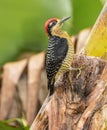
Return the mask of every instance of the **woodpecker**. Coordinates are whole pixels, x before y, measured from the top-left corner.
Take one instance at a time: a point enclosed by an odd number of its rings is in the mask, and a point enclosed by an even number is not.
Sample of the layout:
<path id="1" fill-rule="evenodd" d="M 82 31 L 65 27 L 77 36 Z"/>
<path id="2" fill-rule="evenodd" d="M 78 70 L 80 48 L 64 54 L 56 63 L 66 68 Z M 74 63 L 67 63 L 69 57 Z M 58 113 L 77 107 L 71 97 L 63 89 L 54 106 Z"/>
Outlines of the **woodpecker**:
<path id="1" fill-rule="evenodd" d="M 66 72 L 68 71 L 71 66 L 72 60 L 73 60 L 74 52 L 74 46 L 71 40 L 71 38 L 66 31 L 62 30 L 61 29 L 62 26 L 64 22 L 70 18 L 71 17 L 67 17 L 62 19 L 61 20 L 57 18 L 52 18 L 46 21 L 44 28 L 47 35 L 48 35 L 49 41 L 49 42 L 46 54 L 46 59 L 45 63 L 46 67 L 46 71 L 48 80 L 48 89 L 50 89 L 50 97 L 54 92 L 54 85 L 56 80 L 62 75 Z"/>

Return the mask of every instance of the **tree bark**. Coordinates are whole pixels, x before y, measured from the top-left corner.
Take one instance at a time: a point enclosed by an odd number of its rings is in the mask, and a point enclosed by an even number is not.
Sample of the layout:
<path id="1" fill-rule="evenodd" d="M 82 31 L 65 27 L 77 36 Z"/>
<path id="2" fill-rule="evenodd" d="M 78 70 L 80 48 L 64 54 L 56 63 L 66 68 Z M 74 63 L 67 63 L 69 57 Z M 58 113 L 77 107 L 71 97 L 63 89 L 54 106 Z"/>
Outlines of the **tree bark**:
<path id="1" fill-rule="evenodd" d="M 82 55 L 76 55 L 74 58 L 72 65 L 73 68 L 82 68 L 79 70 L 73 70 L 66 73 L 55 83 L 55 91 L 53 95 L 50 97 L 48 95 L 41 109 L 37 115 L 30 129 L 31 130 L 105 130 L 107 127 L 107 104 L 107 63 L 105 60 L 95 57 L 88 57 L 84 55 L 80 54 Z"/>

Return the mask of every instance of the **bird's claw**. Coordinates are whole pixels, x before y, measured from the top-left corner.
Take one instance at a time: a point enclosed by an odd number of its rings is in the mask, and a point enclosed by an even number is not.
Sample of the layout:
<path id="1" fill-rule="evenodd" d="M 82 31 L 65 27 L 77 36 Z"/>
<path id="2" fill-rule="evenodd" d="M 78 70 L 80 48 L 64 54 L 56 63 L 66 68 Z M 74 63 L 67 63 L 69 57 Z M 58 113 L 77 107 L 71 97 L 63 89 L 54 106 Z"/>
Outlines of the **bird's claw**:
<path id="1" fill-rule="evenodd" d="M 85 65 L 81 65 L 80 67 L 76 68 L 70 67 L 69 71 L 70 69 L 72 72 L 72 70 L 76 71 L 79 70 L 79 72 L 76 77 L 77 80 L 81 73 L 81 70 L 85 68 L 87 66 Z"/>

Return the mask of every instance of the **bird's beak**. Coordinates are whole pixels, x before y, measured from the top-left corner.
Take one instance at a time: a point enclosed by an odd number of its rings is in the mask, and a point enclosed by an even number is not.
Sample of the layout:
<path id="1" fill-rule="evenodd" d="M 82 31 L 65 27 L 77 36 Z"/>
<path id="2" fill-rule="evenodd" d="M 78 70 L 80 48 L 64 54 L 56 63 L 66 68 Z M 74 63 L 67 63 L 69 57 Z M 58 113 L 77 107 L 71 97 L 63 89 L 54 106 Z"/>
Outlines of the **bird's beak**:
<path id="1" fill-rule="evenodd" d="M 70 16 L 65 18 L 64 18 L 60 20 L 58 24 L 61 25 L 66 21 L 72 17 Z"/>

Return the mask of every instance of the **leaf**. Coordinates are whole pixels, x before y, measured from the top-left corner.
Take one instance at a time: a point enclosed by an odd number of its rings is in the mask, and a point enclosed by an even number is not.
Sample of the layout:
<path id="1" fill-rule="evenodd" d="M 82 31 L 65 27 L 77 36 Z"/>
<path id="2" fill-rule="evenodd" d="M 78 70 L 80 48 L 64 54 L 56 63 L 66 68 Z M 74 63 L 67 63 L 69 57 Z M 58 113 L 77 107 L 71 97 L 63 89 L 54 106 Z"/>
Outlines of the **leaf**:
<path id="1" fill-rule="evenodd" d="M 40 87 L 41 79 L 41 74 L 44 68 L 45 53 L 43 52 L 37 55 L 32 56 L 29 60 L 28 67 L 28 97 L 29 97 L 27 101 L 28 102 L 27 105 L 27 120 L 28 124 L 31 124 L 33 122 L 35 115 L 35 113 L 37 113 L 38 100 L 38 96 L 41 86 Z"/>
<path id="2" fill-rule="evenodd" d="M 73 18 L 72 23 L 72 28 L 71 32 L 74 34 L 75 33 L 77 33 L 81 30 L 85 28 L 93 26 L 96 20 L 96 19 L 98 16 L 103 6 L 103 5 L 100 0 L 86 0 L 88 1 L 84 0 L 71 0 L 73 13 L 71 14 L 73 15 L 72 18 L 73 16 L 72 20 Z"/>
<path id="3" fill-rule="evenodd" d="M 7 63 L 4 67 L 3 75 L 3 79 L 1 89 L 1 95 L 0 110 L 0 119 L 5 119 L 9 113 L 10 109 L 11 111 L 11 106 L 13 102 L 15 90 L 16 90 L 16 85 L 17 85 L 21 75 L 25 68 L 27 63 L 27 60 L 26 59 L 12 63 Z"/>
<path id="4" fill-rule="evenodd" d="M 17 127 L 8 125 L 8 122 L 7 124 L 8 121 L 0 121 L 0 130 L 29 130 L 29 127 L 27 126 L 23 126 Z M 16 119 L 12 121 L 11 122 L 11 123 L 15 121 L 16 120 L 18 120 Z M 19 120 L 21 120 L 20 118 Z"/>
<path id="5" fill-rule="evenodd" d="M 86 44 L 87 44 L 85 48 L 87 53 L 87 55 L 98 56 L 100 57 L 104 55 L 105 52 L 107 52 L 107 1 L 99 16 L 92 30 L 90 35 L 89 36 L 87 42 L 86 40 Z"/>

